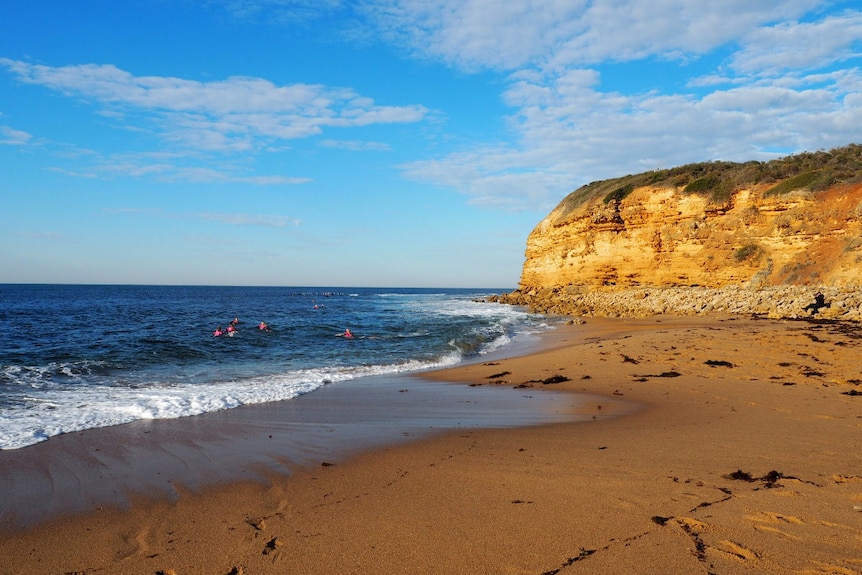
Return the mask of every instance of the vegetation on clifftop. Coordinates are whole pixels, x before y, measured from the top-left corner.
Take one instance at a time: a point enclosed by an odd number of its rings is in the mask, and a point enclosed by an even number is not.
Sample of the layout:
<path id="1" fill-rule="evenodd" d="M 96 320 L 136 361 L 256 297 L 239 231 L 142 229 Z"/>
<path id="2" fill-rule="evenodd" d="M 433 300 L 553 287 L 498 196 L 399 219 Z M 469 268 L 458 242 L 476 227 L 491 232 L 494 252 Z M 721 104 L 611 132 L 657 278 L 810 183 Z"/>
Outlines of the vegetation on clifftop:
<path id="1" fill-rule="evenodd" d="M 564 216 L 592 199 L 601 197 L 604 203 L 622 200 L 636 188 L 647 186 L 666 188 L 682 188 L 683 192 L 708 196 L 713 203 L 720 204 L 725 202 L 738 190 L 757 184 L 776 184 L 767 190 L 766 195 L 783 194 L 798 190 L 820 191 L 838 183 L 856 183 L 862 181 L 862 144 L 852 144 L 828 151 L 807 152 L 765 162 L 752 161 L 741 163 L 716 161 L 691 164 L 669 169 L 656 170 L 588 184 L 571 193 L 560 204 Z"/>

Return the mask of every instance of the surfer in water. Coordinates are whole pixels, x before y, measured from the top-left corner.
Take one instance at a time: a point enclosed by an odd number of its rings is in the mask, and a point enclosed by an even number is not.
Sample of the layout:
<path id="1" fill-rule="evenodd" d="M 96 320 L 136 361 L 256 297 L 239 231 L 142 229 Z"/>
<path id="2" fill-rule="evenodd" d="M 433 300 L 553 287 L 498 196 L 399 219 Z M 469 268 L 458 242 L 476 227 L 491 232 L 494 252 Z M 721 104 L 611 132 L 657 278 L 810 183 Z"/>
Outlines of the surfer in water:
<path id="1" fill-rule="evenodd" d="M 353 336 L 353 335 L 348 327 L 343 334 L 342 333 L 343 337 L 352 338 Z"/>
<path id="2" fill-rule="evenodd" d="M 269 331 L 270 329 L 266 322 L 262 321 L 261 321 L 258 327 L 260 331 Z"/>
<path id="3" fill-rule="evenodd" d="M 224 332 L 221 326 L 218 326 L 214 332 L 213 331 L 213 336 L 216 337 L 220 336 L 224 334 Z"/>

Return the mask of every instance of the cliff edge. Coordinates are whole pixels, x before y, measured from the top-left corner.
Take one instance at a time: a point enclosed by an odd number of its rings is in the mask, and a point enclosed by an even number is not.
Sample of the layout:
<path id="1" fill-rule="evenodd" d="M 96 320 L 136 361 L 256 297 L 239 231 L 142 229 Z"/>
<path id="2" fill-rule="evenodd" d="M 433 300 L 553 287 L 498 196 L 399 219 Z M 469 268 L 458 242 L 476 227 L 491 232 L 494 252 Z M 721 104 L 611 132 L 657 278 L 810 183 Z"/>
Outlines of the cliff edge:
<path id="1" fill-rule="evenodd" d="M 709 162 L 656 171 L 588 184 L 568 195 L 529 235 L 519 289 L 498 299 L 505 302 L 526 305 L 541 311 L 574 315 L 644 315 L 666 312 L 745 311 L 783 317 L 802 315 L 818 290 L 841 305 L 817 308 L 822 316 L 861 320 L 859 290 L 862 285 L 862 146 L 854 144 L 827 152 L 805 153 L 764 163 Z M 750 304 L 732 311 L 733 302 L 765 297 L 772 306 L 764 311 Z M 664 304 L 655 306 L 645 300 L 663 293 Z M 686 299 L 683 308 L 672 303 L 675 294 Z"/>

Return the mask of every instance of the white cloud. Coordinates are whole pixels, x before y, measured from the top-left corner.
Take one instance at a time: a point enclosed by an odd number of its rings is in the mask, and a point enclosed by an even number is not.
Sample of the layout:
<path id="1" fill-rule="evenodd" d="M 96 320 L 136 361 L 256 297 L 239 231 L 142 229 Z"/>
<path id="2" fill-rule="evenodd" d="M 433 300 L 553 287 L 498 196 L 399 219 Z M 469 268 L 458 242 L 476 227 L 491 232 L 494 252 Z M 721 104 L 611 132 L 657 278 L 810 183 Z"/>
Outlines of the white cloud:
<path id="1" fill-rule="evenodd" d="M 160 209 L 121 208 L 107 208 L 103 211 L 110 214 L 153 217 L 157 218 L 180 219 L 194 218 L 237 226 L 271 227 L 276 228 L 284 228 L 288 226 L 301 226 L 301 220 L 287 216 L 280 215 L 204 212 L 193 214 L 183 214 L 166 212 Z"/>
<path id="2" fill-rule="evenodd" d="M 327 16 L 342 6 L 342 0 L 209 0 L 209 4 L 222 6 L 229 13 L 235 17 L 242 19 L 249 19 L 264 18 L 268 21 L 274 21 L 280 23 L 291 21 L 305 21 L 317 19 Z"/>
<path id="3" fill-rule="evenodd" d="M 320 133 L 327 127 L 348 128 L 383 123 L 407 123 L 421 121 L 428 112 L 422 105 L 382 106 L 348 88 L 334 88 L 313 84 L 298 84 L 279 86 L 261 78 L 233 77 L 223 81 L 203 82 L 170 77 L 137 76 L 111 65 L 86 65 L 53 67 L 0 58 L 0 64 L 8 68 L 22 82 L 39 85 L 131 114 L 151 114 L 165 138 L 180 145 L 209 150 L 248 150 L 275 140 L 301 138 Z"/>
<path id="4" fill-rule="evenodd" d="M 283 185 L 298 185 L 312 182 L 311 178 L 277 175 L 245 175 L 246 170 L 240 165 L 236 165 L 223 159 L 219 168 L 199 165 L 197 157 L 178 153 L 160 153 L 116 154 L 107 156 L 91 153 L 73 155 L 75 168 L 51 167 L 50 170 L 73 177 L 110 179 L 122 177 L 131 177 L 138 178 L 151 177 L 164 182 L 181 182 L 230 184 L 234 183 L 260 186 Z"/>
<path id="5" fill-rule="evenodd" d="M 544 150 L 518 150 L 506 148 L 479 148 L 468 151 L 459 151 L 438 159 L 418 161 L 402 165 L 406 177 L 420 181 L 427 181 L 457 190 L 469 196 L 471 203 L 482 206 L 510 210 L 535 209 L 542 211 L 559 191 L 571 185 L 571 176 L 563 172 L 555 172 L 549 163 L 535 154 L 541 154 Z"/>
<path id="6" fill-rule="evenodd" d="M 197 216 L 203 219 L 238 226 L 251 226 L 283 228 L 289 225 L 299 226 L 301 221 L 297 219 L 284 216 L 270 215 L 260 215 L 236 213 L 201 213 Z"/>
<path id="7" fill-rule="evenodd" d="M 90 171 L 78 169 L 71 169 L 55 166 L 47 168 L 50 171 L 72 177 L 79 178 L 95 179 L 99 178 L 99 174 L 93 171 Z"/>
<path id="8" fill-rule="evenodd" d="M 788 70 L 798 70 L 828 66 L 855 57 L 859 57 L 862 50 L 862 12 L 847 12 L 838 16 L 830 17 L 814 22 L 783 22 L 774 26 L 756 29 L 745 35 L 742 49 L 733 56 L 731 63 L 732 68 L 743 74 L 780 74 Z"/>
<path id="9" fill-rule="evenodd" d="M 165 178 L 170 180 L 203 183 L 238 183 L 264 186 L 275 185 L 296 185 L 308 183 L 312 179 L 301 177 L 290 177 L 274 175 L 270 176 L 241 176 L 221 170 L 217 170 L 210 168 L 176 166 L 165 172 Z"/>
<path id="10" fill-rule="evenodd" d="M 18 146 L 27 144 L 31 141 L 32 137 L 29 133 L 11 128 L 7 126 L 0 125 L 0 145 L 14 145 Z"/>
<path id="11" fill-rule="evenodd" d="M 563 194 L 591 181 L 693 162 L 713 160 L 745 161 L 754 159 L 767 160 L 773 158 L 772 149 L 816 150 L 858 141 L 858 127 L 862 122 L 862 75 L 856 70 L 825 78 L 821 76 L 796 78 L 797 87 L 766 81 L 712 92 L 705 95 L 651 93 L 639 95 L 600 92 L 592 71 L 572 71 L 537 86 L 525 81 L 513 84 L 504 96 L 516 110 L 511 122 L 520 136 L 514 145 L 502 146 L 487 145 L 404 166 L 406 176 L 453 188 L 470 196 L 473 202 L 495 207 L 549 209 Z"/>
<path id="12" fill-rule="evenodd" d="M 754 27 L 786 18 L 795 17 L 818 4 L 818 0 L 724 0 L 720 2 L 703 2 L 699 0 L 655 0 L 649 1 L 599 0 L 592 3 L 582 16 L 584 30 L 568 38 L 549 58 L 552 69 L 573 65 L 593 65 L 609 61 L 631 61 L 654 57 L 683 61 L 707 53 L 720 46 L 734 41 Z"/>
<path id="13" fill-rule="evenodd" d="M 819 4 L 818 0 L 724 0 L 718 3 L 693 0 L 535 0 L 526 3 L 507 0 L 382 0 L 364 3 L 363 12 L 379 27 L 386 38 L 404 45 L 419 54 L 470 70 L 486 68 L 508 70 L 531 66 L 557 70 L 570 66 L 592 65 L 610 60 L 629 61 L 654 56 L 680 59 L 707 52 L 727 42 L 734 41 L 754 27 L 799 16 Z"/>
<path id="14" fill-rule="evenodd" d="M 320 142 L 320 147 L 342 149 L 353 151 L 387 151 L 391 150 L 391 146 L 385 143 L 369 141 L 345 140 L 334 140 L 328 139 Z"/>
<path id="15" fill-rule="evenodd" d="M 549 52 L 554 45 L 574 33 L 570 28 L 580 29 L 578 16 L 587 4 L 586 0 L 550 0 L 531 2 L 514 2 L 503 0 L 445 0 L 437 2 L 428 2 L 424 0 L 386 0 L 365 3 L 362 9 L 368 19 L 374 22 L 386 39 L 408 47 L 419 54 L 469 69 L 486 68 L 510 69 L 529 64 L 532 60 Z"/>
<path id="16" fill-rule="evenodd" d="M 404 165 L 406 176 L 454 188 L 484 205 L 547 209 L 566 192 L 592 180 L 704 160 L 765 160 L 774 157 L 770 150 L 806 150 L 828 148 L 859 140 L 857 127 L 862 119 L 862 77 L 856 68 L 829 70 L 825 68 L 858 56 L 853 51 L 862 36 L 862 14 L 855 10 L 828 17 L 808 13 L 822 5 L 818 0 L 732 0 L 708 3 L 692 0 L 553 2 L 516 3 L 531 14 L 510 9 L 507 1 L 474 0 L 428 3 L 417 0 L 390 0 L 379 4 L 375 15 L 388 32 L 421 53 L 467 69 L 490 68 L 510 71 L 502 99 L 511 109 L 510 124 L 514 138 L 508 142 L 479 142 L 458 152 Z M 610 62 L 643 63 L 635 93 L 603 89 L 602 70 Z M 649 76 L 654 61 L 679 60 L 673 78 Z M 708 74 L 691 64 L 716 53 L 726 54 Z M 550 14 L 547 21 L 531 13 Z"/>

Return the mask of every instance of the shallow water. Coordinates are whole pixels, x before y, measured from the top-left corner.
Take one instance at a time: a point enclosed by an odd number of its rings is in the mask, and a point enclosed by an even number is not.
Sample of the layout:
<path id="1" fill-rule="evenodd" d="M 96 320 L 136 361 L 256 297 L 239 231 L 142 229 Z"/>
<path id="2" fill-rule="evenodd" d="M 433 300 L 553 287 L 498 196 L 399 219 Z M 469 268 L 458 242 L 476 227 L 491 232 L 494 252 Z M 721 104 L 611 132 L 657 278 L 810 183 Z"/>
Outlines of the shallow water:
<path id="1" fill-rule="evenodd" d="M 30 447 L 0 453 L 0 532 L 24 528 L 55 516 L 90 512 L 105 507 L 125 509 L 136 496 L 175 499 L 182 489 L 197 490 L 205 486 L 237 481 L 266 481 L 273 474 L 288 475 L 300 467 L 334 463 L 373 448 L 407 442 L 458 429 L 505 428 L 575 420 L 574 410 L 581 396 L 549 391 L 534 392 L 494 386 L 477 387 L 434 381 L 407 375 L 382 375 L 346 381 L 288 401 L 258 404 L 185 418 L 151 420 L 63 435 Z"/>
<path id="2" fill-rule="evenodd" d="M 65 433 L 144 420 L 177 418 L 266 402 L 288 400 L 330 385 L 370 375 L 402 373 L 454 364 L 512 346 L 531 334 L 548 329 L 554 321 L 506 305 L 479 303 L 473 300 L 504 290 L 484 290 L 131 286 L 0 285 L 0 319 L 9 335 L 0 349 L 0 449 L 20 448 Z M 239 318 L 236 337 L 212 337 L 213 330 L 220 325 L 225 328 L 234 317 Z M 256 329 L 261 320 L 270 326 L 269 332 Z M 352 338 L 338 337 L 348 328 L 356 335 Z"/>

